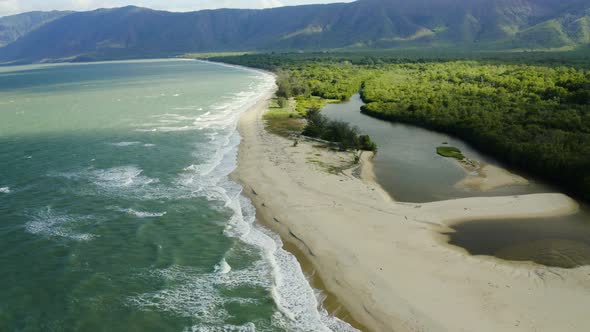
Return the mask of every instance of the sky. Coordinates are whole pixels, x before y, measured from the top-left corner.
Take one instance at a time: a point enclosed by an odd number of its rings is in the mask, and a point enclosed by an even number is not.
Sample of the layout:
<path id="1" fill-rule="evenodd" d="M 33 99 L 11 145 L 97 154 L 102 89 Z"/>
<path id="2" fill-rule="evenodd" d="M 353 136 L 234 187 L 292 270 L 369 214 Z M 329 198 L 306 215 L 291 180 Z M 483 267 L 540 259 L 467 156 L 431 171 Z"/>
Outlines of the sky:
<path id="1" fill-rule="evenodd" d="M 0 16 L 10 15 L 25 12 L 39 10 L 45 11 L 50 10 L 74 10 L 78 11 L 89 10 L 99 8 L 120 7 L 128 5 L 133 5 L 155 9 L 174 11 L 191 11 L 204 9 L 227 8 L 266 8 L 293 5 L 341 2 L 350 2 L 353 0 L 0 0 Z"/>

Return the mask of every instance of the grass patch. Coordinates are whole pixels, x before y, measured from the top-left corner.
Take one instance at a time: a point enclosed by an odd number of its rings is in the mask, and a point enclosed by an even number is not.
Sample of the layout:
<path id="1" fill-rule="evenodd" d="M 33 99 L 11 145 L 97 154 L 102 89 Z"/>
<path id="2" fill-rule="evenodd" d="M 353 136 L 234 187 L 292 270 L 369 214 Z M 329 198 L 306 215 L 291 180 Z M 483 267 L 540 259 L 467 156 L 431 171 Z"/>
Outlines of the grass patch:
<path id="1" fill-rule="evenodd" d="M 449 146 L 440 146 L 436 148 L 437 154 L 438 154 L 444 157 L 453 158 L 460 160 L 464 160 L 465 156 L 461 153 L 461 150 L 455 147 Z"/>
<path id="2" fill-rule="evenodd" d="M 344 170 L 348 168 L 349 167 L 340 167 L 328 164 L 320 160 L 312 158 L 307 158 L 308 163 L 309 162 L 317 165 L 325 171 L 325 172 L 336 175 L 341 174 Z"/>
<path id="3" fill-rule="evenodd" d="M 295 110 L 295 101 L 292 99 L 288 100 L 286 104 L 283 108 L 279 104 L 278 98 L 273 98 L 270 103 L 268 111 L 264 114 L 263 118 L 265 119 L 266 129 L 271 133 L 286 137 L 292 134 L 301 132 L 305 124 L 300 115 Z"/>
<path id="4" fill-rule="evenodd" d="M 336 164 L 330 163 L 322 160 L 316 157 L 322 157 L 322 154 L 313 153 L 312 155 L 306 158 L 307 162 L 314 164 L 320 167 L 324 171 L 330 174 L 338 175 L 343 173 L 346 170 L 357 165 L 356 162 L 351 159 L 346 160 L 342 157 L 340 162 L 336 162 Z M 348 153 L 347 156 L 351 156 Z"/>

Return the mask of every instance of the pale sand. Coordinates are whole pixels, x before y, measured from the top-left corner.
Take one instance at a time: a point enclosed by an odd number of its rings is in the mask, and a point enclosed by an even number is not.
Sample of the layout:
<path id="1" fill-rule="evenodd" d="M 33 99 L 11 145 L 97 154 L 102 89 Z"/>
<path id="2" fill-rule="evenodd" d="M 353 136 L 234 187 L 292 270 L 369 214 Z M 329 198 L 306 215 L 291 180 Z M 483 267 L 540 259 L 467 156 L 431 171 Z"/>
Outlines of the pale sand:
<path id="1" fill-rule="evenodd" d="M 504 169 L 490 164 L 486 164 L 474 170 L 470 169 L 466 169 L 468 175 L 456 184 L 457 187 L 462 188 L 481 191 L 488 191 L 505 186 L 520 185 L 525 185 L 530 184 L 528 180 L 518 175 L 511 173 Z"/>
<path id="2" fill-rule="evenodd" d="M 513 263 L 489 257 L 471 256 L 464 251 L 446 244 L 446 237 L 440 234 L 451 223 L 466 219 L 545 216 L 555 216 L 575 212 L 578 207 L 574 200 L 560 194 L 540 194 L 523 196 L 463 199 L 423 204 L 398 203 L 389 198 L 383 190 L 371 180 L 371 170 L 348 170 L 341 174 L 328 174 L 326 165 L 342 166 L 349 162 L 350 155 L 320 149 L 303 140 L 294 148 L 292 141 L 266 133 L 261 116 L 268 103 L 262 102 L 241 117 L 239 128 L 242 138 L 238 160 L 238 167 L 232 176 L 244 185 L 244 191 L 256 206 L 258 219 L 280 234 L 284 240 L 298 246 L 319 273 L 325 285 L 349 311 L 353 317 L 373 331 L 590 331 L 590 320 L 586 316 L 590 304 L 590 266 L 571 269 L 550 268 L 530 263 Z M 362 163 L 371 163 L 366 155 Z M 311 162 L 316 158 L 323 163 Z M 364 180 L 355 177 L 360 173 Z"/>

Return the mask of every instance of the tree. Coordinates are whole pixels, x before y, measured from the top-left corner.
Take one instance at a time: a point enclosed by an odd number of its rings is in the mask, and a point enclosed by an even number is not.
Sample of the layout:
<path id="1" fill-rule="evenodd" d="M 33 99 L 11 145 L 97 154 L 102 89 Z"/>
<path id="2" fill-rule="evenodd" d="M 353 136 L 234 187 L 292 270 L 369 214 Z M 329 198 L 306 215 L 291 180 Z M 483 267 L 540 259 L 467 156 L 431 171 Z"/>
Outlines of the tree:
<path id="1" fill-rule="evenodd" d="M 279 107 L 281 108 L 285 108 L 287 105 L 287 99 L 284 97 L 279 97 L 277 101 Z"/>
<path id="2" fill-rule="evenodd" d="M 373 151 L 377 151 L 377 147 L 375 143 L 371 140 L 370 136 L 366 135 L 360 135 L 359 138 L 359 148 L 360 150 Z"/>

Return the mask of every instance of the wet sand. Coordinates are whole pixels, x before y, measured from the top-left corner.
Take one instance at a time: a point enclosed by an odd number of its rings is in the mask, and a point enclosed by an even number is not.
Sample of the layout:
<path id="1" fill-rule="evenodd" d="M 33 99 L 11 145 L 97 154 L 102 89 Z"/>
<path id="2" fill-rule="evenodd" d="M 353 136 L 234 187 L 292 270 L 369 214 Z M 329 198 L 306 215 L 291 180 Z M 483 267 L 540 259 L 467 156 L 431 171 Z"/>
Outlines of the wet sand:
<path id="1" fill-rule="evenodd" d="M 511 173 L 505 169 L 489 164 L 479 165 L 473 170 L 469 167 L 461 166 L 465 167 L 467 174 L 465 178 L 457 183 L 456 186 L 460 188 L 482 191 L 485 192 L 496 189 L 501 187 L 519 185 L 525 185 L 530 184 L 528 180 L 518 175 Z"/>

